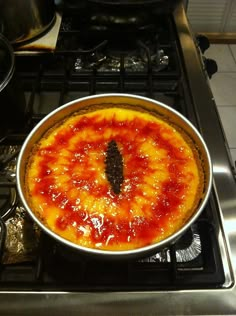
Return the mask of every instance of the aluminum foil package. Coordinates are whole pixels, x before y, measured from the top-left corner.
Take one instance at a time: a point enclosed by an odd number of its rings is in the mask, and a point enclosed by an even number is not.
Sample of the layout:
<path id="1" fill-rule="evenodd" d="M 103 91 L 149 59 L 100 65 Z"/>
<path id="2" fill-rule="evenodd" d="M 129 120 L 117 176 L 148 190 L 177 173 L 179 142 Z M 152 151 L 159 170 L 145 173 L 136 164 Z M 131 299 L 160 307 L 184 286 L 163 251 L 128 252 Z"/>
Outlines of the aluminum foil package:
<path id="1" fill-rule="evenodd" d="M 14 216 L 9 218 L 6 222 L 6 228 L 7 230 L 5 244 L 5 248 L 3 253 L 2 262 L 4 264 L 11 264 L 23 262 L 31 261 L 35 258 L 39 240 L 40 231 L 38 227 L 34 224 L 25 211 L 23 207 L 19 206 L 16 209 Z"/>

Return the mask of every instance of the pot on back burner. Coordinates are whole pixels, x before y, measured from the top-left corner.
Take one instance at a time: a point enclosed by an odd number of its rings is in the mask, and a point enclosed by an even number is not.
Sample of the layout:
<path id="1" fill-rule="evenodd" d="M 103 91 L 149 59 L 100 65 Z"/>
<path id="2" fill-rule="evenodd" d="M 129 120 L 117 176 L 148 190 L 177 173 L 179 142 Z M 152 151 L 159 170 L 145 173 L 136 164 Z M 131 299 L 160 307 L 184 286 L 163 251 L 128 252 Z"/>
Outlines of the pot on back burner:
<path id="1" fill-rule="evenodd" d="M 155 24 L 158 16 L 161 18 L 163 15 L 173 10 L 178 1 L 179 0 L 97 0 L 63 0 L 63 11 L 64 13 L 74 17 L 72 24 L 74 29 L 82 29 L 89 33 L 88 38 L 92 37 L 97 40 L 109 40 L 113 45 L 117 46 L 116 49 L 120 48 L 123 44 L 123 48 L 137 41 L 137 38 L 150 38 L 150 34 L 156 34 L 156 28 Z"/>
<path id="2" fill-rule="evenodd" d="M 142 11 L 144 7 L 146 8 L 150 7 L 154 8 L 154 7 L 161 12 L 172 9 L 177 4 L 178 0 L 64 0 L 63 3 L 72 7 L 75 9 L 78 8 L 82 8 L 86 6 L 90 6 L 105 7 L 109 7 L 114 9 L 121 8 L 125 9 L 130 8 L 140 8 Z M 59 0 L 57 0 L 57 2 L 62 2 Z"/>
<path id="3" fill-rule="evenodd" d="M 8 130 L 14 131 L 18 130 L 24 123 L 26 104 L 24 93 L 20 86 L 20 83 L 17 79 L 15 73 L 15 61 L 13 49 L 10 43 L 4 36 L 0 34 L 0 136 L 4 135 Z"/>
<path id="4" fill-rule="evenodd" d="M 52 27 L 55 21 L 55 8 L 53 0 L 6 0 L 0 0 L 0 28 L 2 33 L 11 43 L 16 44 L 21 44 L 31 40 L 41 35 Z"/>

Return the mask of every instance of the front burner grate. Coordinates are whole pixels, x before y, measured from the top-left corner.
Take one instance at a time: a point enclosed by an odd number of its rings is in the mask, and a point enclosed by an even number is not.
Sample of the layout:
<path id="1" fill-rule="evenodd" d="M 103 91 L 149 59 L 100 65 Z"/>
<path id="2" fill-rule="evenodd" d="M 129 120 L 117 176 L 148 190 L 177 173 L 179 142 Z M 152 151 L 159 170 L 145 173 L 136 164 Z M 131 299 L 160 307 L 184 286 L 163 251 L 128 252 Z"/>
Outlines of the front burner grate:
<path id="1" fill-rule="evenodd" d="M 196 225 L 195 229 L 199 230 L 201 242 L 201 251 L 196 257 L 190 258 L 190 253 L 188 248 L 182 249 L 185 237 L 174 245 L 169 248 L 164 250 L 149 258 L 145 258 L 137 261 L 112 262 L 106 261 L 98 261 L 81 256 L 73 251 L 57 244 L 47 236 L 41 234 L 37 250 L 30 261 L 14 264 L 3 265 L 1 272 L 1 277 L 0 288 L 9 290 L 21 288 L 23 281 L 25 290 L 36 290 L 41 289 L 51 291 L 59 290 L 64 291 L 72 291 L 76 290 L 91 291 L 102 291 L 106 290 L 121 291 L 133 290 L 184 289 L 217 288 L 221 286 L 224 281 L 222 266 L 215 261 L 218 252 L 216 238 L 214 229 L 205 219 L 201 219 Z M 210 240 L 210 246 L 206 245 Z"/>

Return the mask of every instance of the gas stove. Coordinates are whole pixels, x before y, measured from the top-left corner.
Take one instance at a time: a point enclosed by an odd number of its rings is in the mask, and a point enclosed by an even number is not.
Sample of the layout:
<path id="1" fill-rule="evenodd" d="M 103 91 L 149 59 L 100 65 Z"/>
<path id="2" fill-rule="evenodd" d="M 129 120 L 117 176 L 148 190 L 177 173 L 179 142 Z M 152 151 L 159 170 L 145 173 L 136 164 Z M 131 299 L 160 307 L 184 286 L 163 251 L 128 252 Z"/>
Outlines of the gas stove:
<path id="1" fill-rule="evenodd" d="M 27 54 L 15 54 L 16 74 L 25 97 L 25 108 L 20 114 L 20 126 L 9 125 L 9 129 L 3 134 L 0 143 L 0 212 L 1 216 L 0 241 L 1 264 L 0 277 L 0 310 L 3 315 L 41 315 L 47 308 L 58 315 L 84 313 L 89 314 L 114 314 L 114 309 L 119 314 L 136 314 L 143 315 L 160 313 L 168 315 L 179 314 L 232 314 L 236 309 L 233 298 L 235 294 L 234 285 L 236 248 L 235 229 L 236 186 L 227 146 L 209 85 L 209 72 L 196 40 L 187 21 L 183 5 L 179 4 L 173 13 L 159 16 L 152 15 L 149 21 L 143 16 L 139 17 L 138 27 L 129 29 L 126 39 L 122 38 L 122 29 L 115 26 L 112 32 L 106 27 L 96 25 L 101 17 L 93 19 L 89 26 L 77 20 L 70 10 L 64 10 L 55 53 Z M 15 173 L 17 157 L 22 144 L 33 127 L 52 110 L 72 100 L 88 95 L 118 92 L 145 96 L 162 102 L 183 114 L 192 122 L 201 133 L 207 144 L 212 158 L 214 183 L 208 203 L 201 215 L 191 227 L 176 243 L 149 257 L 137 260 L 118 262 L 99 261 L 85 258 L 57 243 L 41 231 L 30 218 L 19 200 L 15 184 Z"/>

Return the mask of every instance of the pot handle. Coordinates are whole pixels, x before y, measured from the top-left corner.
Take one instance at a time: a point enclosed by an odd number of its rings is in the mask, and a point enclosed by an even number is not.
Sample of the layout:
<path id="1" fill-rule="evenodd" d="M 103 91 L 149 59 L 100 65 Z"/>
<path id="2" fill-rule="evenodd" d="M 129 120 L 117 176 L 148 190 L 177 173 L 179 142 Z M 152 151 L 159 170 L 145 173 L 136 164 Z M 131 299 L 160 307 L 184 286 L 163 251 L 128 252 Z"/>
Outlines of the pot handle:
<path id="1" fill-rule="evenodd" d="M 2 259 L 3 251 L 5 245 L 6 233 L 6 227 L 5 223 L 0 216 L 0 264 L 2 263 Z"/>

